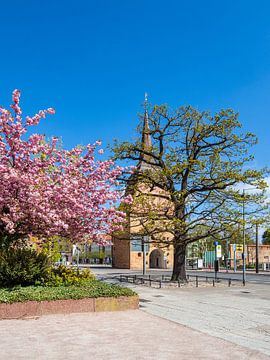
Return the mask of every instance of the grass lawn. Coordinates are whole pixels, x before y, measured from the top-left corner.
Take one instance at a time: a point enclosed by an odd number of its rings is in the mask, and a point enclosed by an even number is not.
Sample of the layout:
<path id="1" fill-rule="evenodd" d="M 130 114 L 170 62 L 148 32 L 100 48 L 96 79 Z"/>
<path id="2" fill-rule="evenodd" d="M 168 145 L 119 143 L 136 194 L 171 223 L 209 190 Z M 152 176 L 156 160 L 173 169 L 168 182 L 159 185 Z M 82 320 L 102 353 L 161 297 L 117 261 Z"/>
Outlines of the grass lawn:
<path id="1" fill-rule="evenodd" d="M 91 281 L 82 285 L 76 285 L 52 287 L 36 286 L 19 287 L 9 288 L 0 288 L 0 303 L 9 303 L 31 301 L 60 300 L 67 299 L 81 299 L 86 298 L 109 297 L 132 296 L 137 294 L 130 289 L 118 286 L 100 282 L 95 280 L 96 281 Z"/>

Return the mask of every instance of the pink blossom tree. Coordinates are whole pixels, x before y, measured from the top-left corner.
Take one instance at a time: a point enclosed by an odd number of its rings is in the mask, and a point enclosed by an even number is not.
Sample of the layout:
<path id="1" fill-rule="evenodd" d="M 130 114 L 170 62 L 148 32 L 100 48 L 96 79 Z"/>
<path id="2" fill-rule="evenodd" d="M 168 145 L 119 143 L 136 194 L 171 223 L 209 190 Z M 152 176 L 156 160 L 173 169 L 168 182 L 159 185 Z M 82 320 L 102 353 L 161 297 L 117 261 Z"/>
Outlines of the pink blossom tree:
<path id="1" fill-rule="evenodd" d="M 115 165 L 112 160 L 99 161 L 95 160 L 94 155 L 96 148 L 101 145 L 100 140 L 84 147 L 79 146 L 71 150 L 64 150 L 58 144 L 58 139 L 54 138 L 50 141 L 45 141 L 44 135 L 34 134 L 27 138 L 27 132 L 30 127 L 38 125 L 41 119 L 55 112 L 52 108 L 39 111 L 36 115 L 23 118 L 20 106 L 20 91 L 14 90 L 12 100 L 11 111 L 0 106 L 0 244 L 8 243 L 9 244 L 18 239 L 24 239 L 31 235 L 45 238 L 54 235 L 58 235 L 68 238 L 74 242 L 85 241 L 90 238 L 97 242 L 102 242 L 103 235 L 121 229 L 121 225 L 125 220 L 125 213 L 117 210 L 115 205 L 120 201 L 122 195 L 117 189 L 117 179 L 124 169 Z M 124 198 L 124 202 L 129 202 L 130 198 Z M 98 153 L 104 153 L 101 148 Z"/>

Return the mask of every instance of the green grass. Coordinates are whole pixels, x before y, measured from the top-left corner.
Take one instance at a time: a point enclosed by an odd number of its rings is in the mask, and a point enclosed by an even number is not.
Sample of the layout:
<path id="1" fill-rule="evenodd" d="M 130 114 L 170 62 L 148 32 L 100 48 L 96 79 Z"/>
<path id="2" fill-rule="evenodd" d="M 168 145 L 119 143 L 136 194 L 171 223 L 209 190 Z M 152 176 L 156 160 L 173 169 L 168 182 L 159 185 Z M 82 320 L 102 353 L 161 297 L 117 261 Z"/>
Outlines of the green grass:
<path id="1" fill-rule="evenodd" d="M 96 297 L 109 297 L 132 296 L 137 294 L 131 290 L 127 288 L 123 288 L 119 286 L 108 284 L 97 281 L 92 281 L 88 283 L 83 285 L 76 285 L 52 287 L 37 286 L 33 286 L 9 288 L 0 288 L 0 303 L 8 303 L 32 301 L 58 300 L 69 299 L 98 298 Z"/>

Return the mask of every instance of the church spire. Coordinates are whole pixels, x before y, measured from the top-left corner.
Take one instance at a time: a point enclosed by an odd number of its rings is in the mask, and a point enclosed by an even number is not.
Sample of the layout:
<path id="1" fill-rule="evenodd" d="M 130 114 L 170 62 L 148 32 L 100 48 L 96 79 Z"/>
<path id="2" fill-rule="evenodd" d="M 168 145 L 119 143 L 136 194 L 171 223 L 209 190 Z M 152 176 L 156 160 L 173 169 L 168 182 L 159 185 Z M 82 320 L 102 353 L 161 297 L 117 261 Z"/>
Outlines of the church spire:
<path id="1" fill-rule="evenodd" d="M 147 110 L 148 104 L 148 95 L 149 94 L 145 93 L 144 108 L 144 120 L 143 124 L 142 141 L 142 147 L 145 148 L 149 148 L 152 146 L 152 142 L 151 140 L 149 124 L 148 113 L 148 108 Z"/>
<path id="2" fill-rule="evenodd" d="M 149 122 L 148 113 L 148 95 L 149 94 L 145 93 L 144 104 L 144 117 L 142 133 L 142 139 L 141 143 L 143 151 L 144 150 L 150 150 L 152 146 L 152 142 L 150 134 Z M 147 155 L 142 153 L 140 157 L 139 167 L 142 168 L 146 168 L 148 164 L 145 162 L 150 160 L 150 156 Z"/>

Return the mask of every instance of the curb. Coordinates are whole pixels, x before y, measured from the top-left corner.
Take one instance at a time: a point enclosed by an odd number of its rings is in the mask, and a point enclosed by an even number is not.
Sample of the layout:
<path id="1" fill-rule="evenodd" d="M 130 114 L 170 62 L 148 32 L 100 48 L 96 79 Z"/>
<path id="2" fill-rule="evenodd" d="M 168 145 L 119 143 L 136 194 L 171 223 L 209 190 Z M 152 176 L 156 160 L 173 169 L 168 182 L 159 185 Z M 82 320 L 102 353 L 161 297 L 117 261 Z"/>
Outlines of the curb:
<path id="1" fill-rule="evenodd" d="M 64 300 L 42 301 L 34 301 L 20 302 L 9 304 L 0 303 L 0 320 L 11 319 L 19 319 L 27 317 L 33 317 L 54 314 L 86 313 L 87 312 L 115 311 L 134 310 L 139 308 L 139 296 L 122 296 L 117 298 L 109 297 L 77 299 L 79 300 L 71 299 Z"/>

